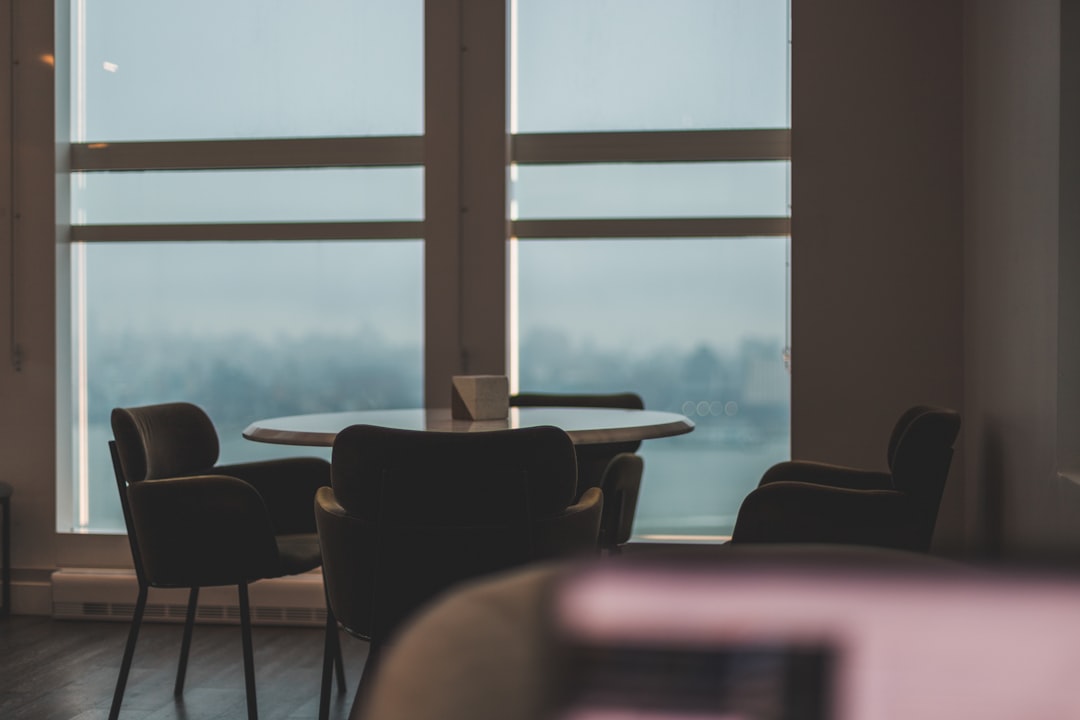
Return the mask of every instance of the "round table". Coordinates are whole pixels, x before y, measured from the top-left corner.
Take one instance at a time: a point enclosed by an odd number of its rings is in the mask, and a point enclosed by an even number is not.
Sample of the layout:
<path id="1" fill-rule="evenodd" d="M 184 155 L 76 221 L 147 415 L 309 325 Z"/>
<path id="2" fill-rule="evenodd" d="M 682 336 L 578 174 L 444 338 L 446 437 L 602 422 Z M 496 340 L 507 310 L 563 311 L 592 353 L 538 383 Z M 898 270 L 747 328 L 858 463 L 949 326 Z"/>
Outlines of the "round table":
<path id="1" fill-rule="evenodd" d="M 298 415 L 258 420 L 250 424 L 242 433 L 249 440 L 268 443 L 309 446 L 332 446 L 338 432 L 351 425 L 362 424 L 398 429 L 445 432 L 479 432 L 550 425 L 563 429 L 576 445 L 611 444 L 672 436 L 692 432 L 694 423 L 678 413 L 647 410 L 570 407 L 514 407 L 506 419 L 475 421 L 451 418 L 450 408 L 370 410 Z"/>

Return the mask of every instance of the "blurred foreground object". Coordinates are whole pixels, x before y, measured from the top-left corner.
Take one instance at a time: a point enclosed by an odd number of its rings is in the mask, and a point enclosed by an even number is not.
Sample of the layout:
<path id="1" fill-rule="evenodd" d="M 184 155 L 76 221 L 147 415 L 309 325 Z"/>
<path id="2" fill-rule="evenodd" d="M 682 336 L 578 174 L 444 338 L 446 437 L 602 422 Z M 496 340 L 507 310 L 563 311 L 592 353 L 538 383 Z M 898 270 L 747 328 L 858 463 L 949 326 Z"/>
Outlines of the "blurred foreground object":
<path id="1" fill-rule="evenodd" d="M 920 554 L 849 546 L 714 546 L 692 558 L 623 556 L 589 564 L 537 566 L 465 586 L 418 615 L 387 653 L 363 713 L 354 708 L 352 720 L 496 720 L 610 720 L 615 718 L 721 720 L 882 720 L 895 718 L 1009 720 L 1031 717 L 1080 717 L 1080 700 L 1071 677 L 1080 659 L 1080 629 L 1074 611 L 1080 604 L 1080 577 L 981 571 Z"/>

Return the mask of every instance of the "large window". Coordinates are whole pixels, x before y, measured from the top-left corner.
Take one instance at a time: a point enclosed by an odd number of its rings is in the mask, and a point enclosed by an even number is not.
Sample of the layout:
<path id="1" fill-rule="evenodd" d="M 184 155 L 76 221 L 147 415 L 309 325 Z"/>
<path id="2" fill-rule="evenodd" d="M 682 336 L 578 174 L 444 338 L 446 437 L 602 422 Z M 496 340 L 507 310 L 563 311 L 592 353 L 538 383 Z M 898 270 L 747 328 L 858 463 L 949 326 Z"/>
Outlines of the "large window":
<path id="1" fill-rule="evenodd" d="M 742 498 L 768 465 L 788 455 L 787 307 L 789 224 L 788 0 L 403 0 L 162 2 L 70 0 L 70 183 L 62 204 L 70 215 L 71 307 L 70 474 L 63 473 L 59 527 L 66 531 L 115 531 L 122 527 L 106 446 L 112 407 L 184 399 L 205 406 L 221 432 L 225 460 L 282 454 L 283 449 L 243 441 L 240 430 L 255 418 L 299 412 L 441 404 L 434 375 L 500 370 L 520 389 L 540 391 L 638 391 L 650 408 L 684 412 L 698 425 L 691 435 L 645 443 L 646 477 L 635 531 L 642 536 L 724 536 Z"/>

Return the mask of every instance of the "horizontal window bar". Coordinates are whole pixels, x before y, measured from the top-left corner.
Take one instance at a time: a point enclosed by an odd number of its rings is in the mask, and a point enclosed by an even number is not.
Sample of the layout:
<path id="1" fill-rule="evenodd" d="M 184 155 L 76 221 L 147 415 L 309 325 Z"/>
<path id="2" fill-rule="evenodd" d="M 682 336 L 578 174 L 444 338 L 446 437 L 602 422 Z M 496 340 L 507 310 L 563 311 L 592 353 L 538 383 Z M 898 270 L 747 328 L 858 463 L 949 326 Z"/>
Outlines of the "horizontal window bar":
<path id="1" fill-rule="evenodd" d="M 728 217 L 720 218 L 627 219 L 519 220 L 511 223 L 511 234 L 518 239 L 613 238 L 717 237 L 751 237 L 786 236 L 790 234 L 790 218 Z"/>
<path id="2" fill-rule="evenodd" d="M 111 225 L 84 225 L 71 227 L 71 241 L 89 243 L 104 242 L 203 241 L 283 241 L 306 240 L 356 240 L 365 239 L 394 240 L 401 239 L 416 240 L 424 237 L 424 223 L 420 221 L 375 221 L 369 222 L 319 223 L 222 223 L 141 225 L 133 224 Z"/>
<path id="3" fill-rule="evenodd" d="M 339 138 L 150 142 L 112 142 L 72 144 L 70 148 L 71 171 L 115 171 L 267 168 L 343 167 L 419 165 L 424 164 L 424 138 L 420 136 L 384 136 Z"/>
<path id="4" fill-rule="evenodd" d="M 420 165 L 424 163 L 424 138 L 420 136 L 387 136 L 379 137 L 249 140 L 75 143 L 70 146 L 71 171 L 129 171 L 142 170 L 377 166 Z M 524 164 L 555 163 L 732 161 L 749 160 L 785 160 L 790 158 L 790 129 L 746 130 L 521 134 L 511 137 L 512 160 Z"/>
<path id="5" fill-rule="evenodd" d="M 74 226 L 70 228 L 72 242 L 233 241 L 384 239 L 416 239 L 424 237 L 424 221 L 375 221 L 342 223 L 231 223 L 139 225 L 135 224 Z M 790 234 L 790 218 L 704 218 L 630 219 L 539 220 L 521 220 L 511 223 L 512 236 L 520 239 L 709 237 L 752 237 L 785 236 Z"/>
<path id="6" fill-rule="evenodd" d="M 511 138 L 512 161 L 523 164 L 560 163 L 654 162 L 786 160 L 791 156 L 789 129 L 753 130 L 677 131 L 519 134 Z"/>

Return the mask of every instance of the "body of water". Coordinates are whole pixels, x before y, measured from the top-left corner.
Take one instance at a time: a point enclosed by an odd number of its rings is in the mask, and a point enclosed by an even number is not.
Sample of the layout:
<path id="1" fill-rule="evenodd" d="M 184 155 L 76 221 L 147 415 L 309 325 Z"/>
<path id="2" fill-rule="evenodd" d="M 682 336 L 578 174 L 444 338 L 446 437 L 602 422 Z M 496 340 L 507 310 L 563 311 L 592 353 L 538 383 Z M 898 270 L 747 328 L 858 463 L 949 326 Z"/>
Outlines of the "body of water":
<path id="1" fill-rule="evenodd" d="M 758 480 L 768 467 L 789 457 L 787 438 L 741 446 L 721 445 L 695 439 L 693 433 L 685 436 L 645 441 L 639 452 L 646 463 L 634 527 L 634 535 L 730 535 L 741 500 L 757 486 Z M 95 532 L 125 532 L 108 448 L 108 441 L 112 439 L 111 428 L 104 424 L 91 424 L 89 439 L 90 462 L 89 529 Z M 242 428 L 221 427 L 220 434 L 222 463 L 302 455 L 329 458 L 330 448 L 297 447 L 257 443 L 246 440 L 240 434 Z"/>

